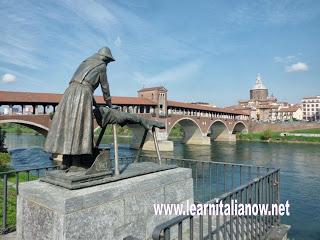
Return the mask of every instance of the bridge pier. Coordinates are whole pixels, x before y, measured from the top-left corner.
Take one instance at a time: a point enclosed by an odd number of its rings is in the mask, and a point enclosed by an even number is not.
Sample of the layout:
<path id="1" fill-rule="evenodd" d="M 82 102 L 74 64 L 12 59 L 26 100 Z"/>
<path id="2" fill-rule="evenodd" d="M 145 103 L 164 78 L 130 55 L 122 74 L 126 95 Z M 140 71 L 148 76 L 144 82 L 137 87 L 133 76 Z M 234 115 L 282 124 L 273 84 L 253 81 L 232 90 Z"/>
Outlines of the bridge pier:
<path id="1" fill-rule="evenodd" d="M 185 133 L 185 137 L 183 139 L 183 143 L 193 145 L 210 145 L 211 143 L 210 137 L 209 137 L 206 135 L 202 135 L 194 134 L 192 135 L 187 133 L 189 132 Z"/>
<path id="2" fill-rule="evenodd" d="M 214 139 L 214 141 L 225 141 L 232 142 L 236 141 L 236 134 L 228 133 L 224 133 L 222 134 L 221 134 Z"/>
<path id="3" fill-rule="evenodd" d="M 137 125 L 131 125 L 129 126 L 132 131 L 132 138 L 130 146 L 130 148 L 137 149 L 139 149 L 140 143 L 141 143 L 144 132 L 144 130 L 141 126 Z M 156 129 L 157 133 L 158 142 L 160 151 L 173 151 L 173 141 L 171 141 L 167 140 L 167 133 Z M 155 151 L 154 141 L 153 140 L 152 136 L 149 131 L 147 135 L 143 150 L 151 151 Z"/>

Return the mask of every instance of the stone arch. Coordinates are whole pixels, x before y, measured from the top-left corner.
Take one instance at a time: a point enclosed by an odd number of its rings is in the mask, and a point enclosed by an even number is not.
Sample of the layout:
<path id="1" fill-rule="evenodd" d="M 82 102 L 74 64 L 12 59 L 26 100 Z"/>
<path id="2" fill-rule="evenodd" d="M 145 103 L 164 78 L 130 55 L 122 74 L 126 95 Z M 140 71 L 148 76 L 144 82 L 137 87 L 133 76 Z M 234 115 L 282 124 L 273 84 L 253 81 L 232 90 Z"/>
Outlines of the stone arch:
<path id="1" fill-rule="evenodd" d="M 210 138 L 212 141 L 230 141 L 230 135 L 231 135 L 229 130 L 227 126 L 224 122 L 220 120 L 217 120 L 213 122 L 209 128 L 209 132 Z"/>
<path id="2" fill-rule="evenodd" d="M 202 132 L 200 127 L 196 121 L 190 118 L 182 118 L 171 124 L 171 125 L 168 131 L 168 136 L 169 136 L 171 131 L 176 124 L 180 124 L 182 127 L 184 132 L 184 136 L 183 137 L 182 142 L 186 144 L 207 144 L 207 138 Z"/>
<path id="3" fill-rule="evenodd" d="M 40 124 L 29 121 L 14 119 L 7 119 L 3 120 L 0 120 L 0 124 L 3 123 L 13 123 L 21 125 L 32 129 L 45 136 L 46 136 L 49 130 L 49 128 Z"/>
<path id="4" fill-rule="evenodd" d="M 241 121 L 240 121 L 236 123 L 235 123 L 232 129 L 232 134 L 241 133 L 247 133 L 248 131 L 248 129 L 245 123 Z"/>

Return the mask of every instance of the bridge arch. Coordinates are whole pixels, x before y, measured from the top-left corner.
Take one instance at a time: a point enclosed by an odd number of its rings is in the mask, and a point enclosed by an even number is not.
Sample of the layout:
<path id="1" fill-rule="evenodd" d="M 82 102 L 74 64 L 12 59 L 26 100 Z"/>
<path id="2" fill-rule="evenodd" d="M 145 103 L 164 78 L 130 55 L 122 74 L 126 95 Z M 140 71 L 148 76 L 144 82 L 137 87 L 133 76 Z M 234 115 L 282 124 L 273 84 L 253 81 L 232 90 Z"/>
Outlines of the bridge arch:
<path id="1" fill-rule="evenodd" d="M 6 119 L 4 120 L 0 120 L 0 124 L 5 123 L 12 123 L 24 126 L 30 128 L 43 135 L 46 136 L 49 130 L 49 128 L 40 124 L 29 121 L 22 120 L 16 119 Z"/>
<path id="2" fill-rule="evenodd" d="M 232 130 L 232 134 L 241 133 L 246 133 L 248 132 L 248 128 L 244 122 L 240 121 L 238 122 L 236 122 L 233 127 Z"/>
<path id="3" fill-rule="evenodd" d="M 226 124 L 226 123 L 221 120 L 216 120 L 210 125 L 209 130 L 209 135 L 211 140 L 214 141 L 229 141 L 230 132 Z"/>
<path id="4" fill-rule="evenodd" d="M 185 117 L 187 118 L 182 118 L 175 121 L 174 123 L 170 124 L 170 126 L 168 130 L 168 137 L 170 134 L 172 129 L 178 124 L 180 124 L 184 132 L 182 142 L 186 144 L 201 144 L 204 140 L 204 135 L 202 131 L 201 132 L 201 128 L 199 125 L 194 119 Z"/>

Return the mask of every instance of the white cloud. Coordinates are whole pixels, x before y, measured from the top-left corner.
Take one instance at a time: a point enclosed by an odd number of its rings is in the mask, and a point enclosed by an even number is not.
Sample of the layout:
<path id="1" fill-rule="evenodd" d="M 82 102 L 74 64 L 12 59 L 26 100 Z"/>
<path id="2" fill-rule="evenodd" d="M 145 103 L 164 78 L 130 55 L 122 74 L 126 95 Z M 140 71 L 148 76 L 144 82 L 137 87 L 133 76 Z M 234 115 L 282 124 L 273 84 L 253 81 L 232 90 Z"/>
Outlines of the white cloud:
<path id="1" fill-rule="evenodd" d="M 309 68 L 307 64 L 302 62 L 297 62 L 299 63 L 292 64 L 291 66 L 287 66 L 286 68 L 286 72 L 295 72 L 304 71 L 308 71 Z"/>
<path id="2" fill-rule="evenodd" d="M 114 43 L 116 47 L 119 47 L 117 48 L 121 47 L 122 43 L 122 41 L 120 37 L 118 35 Z"/>
<path id="3" fill-rule="evenodd" d="M 192 61 L 175 67 L 164 71 L 159 73 L 152 76 L 145 76 L 141 73 L 139 72 L 135 72 L 134 75 L 135 80 L 143 84 L 147 84 L 152 85 L 167 82 L 171 82 L 175 81 L 184 80 L 189 77 L 196 72 L 197 72 L 201 65 L 201 62 L 196 60 L 197 61 Z"/>
<path id="4" fill-rule="evenodd" d="M 16 81 L 16 76 L 12 74 L 8 73 L 7 73 L 3 75 L 2 80 L 4 83 L 12 83 Z"/>
<path id="5" fill-rule="evenodd" d="M 293 62 L 293 61 L 297 59 L 298 58 L 294 55 L 288 55 L 290 56 L 282 57 L 278 57 L 280 56 L 274 57 L 274 62 L 279 63 L 284 63 L 289 64 Z"/>

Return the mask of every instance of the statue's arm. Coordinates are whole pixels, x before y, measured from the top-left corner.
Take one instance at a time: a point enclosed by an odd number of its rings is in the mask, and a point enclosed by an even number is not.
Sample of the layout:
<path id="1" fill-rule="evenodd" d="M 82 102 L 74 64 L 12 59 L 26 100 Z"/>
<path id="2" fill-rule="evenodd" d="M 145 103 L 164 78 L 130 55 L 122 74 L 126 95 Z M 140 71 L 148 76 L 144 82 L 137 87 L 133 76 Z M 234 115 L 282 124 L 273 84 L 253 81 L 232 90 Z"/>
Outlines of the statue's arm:
<path id="1" fill-rule="evenodd" d="M 106 102 L 107 106 L 111 108 L 111 106 L 112 106 L 110 93 L 108 80 L 107 79 L 106 69 L 104 66 L 99 77 L 100 79 L 100 83 L 103 95 L 104 101 Z"/>

